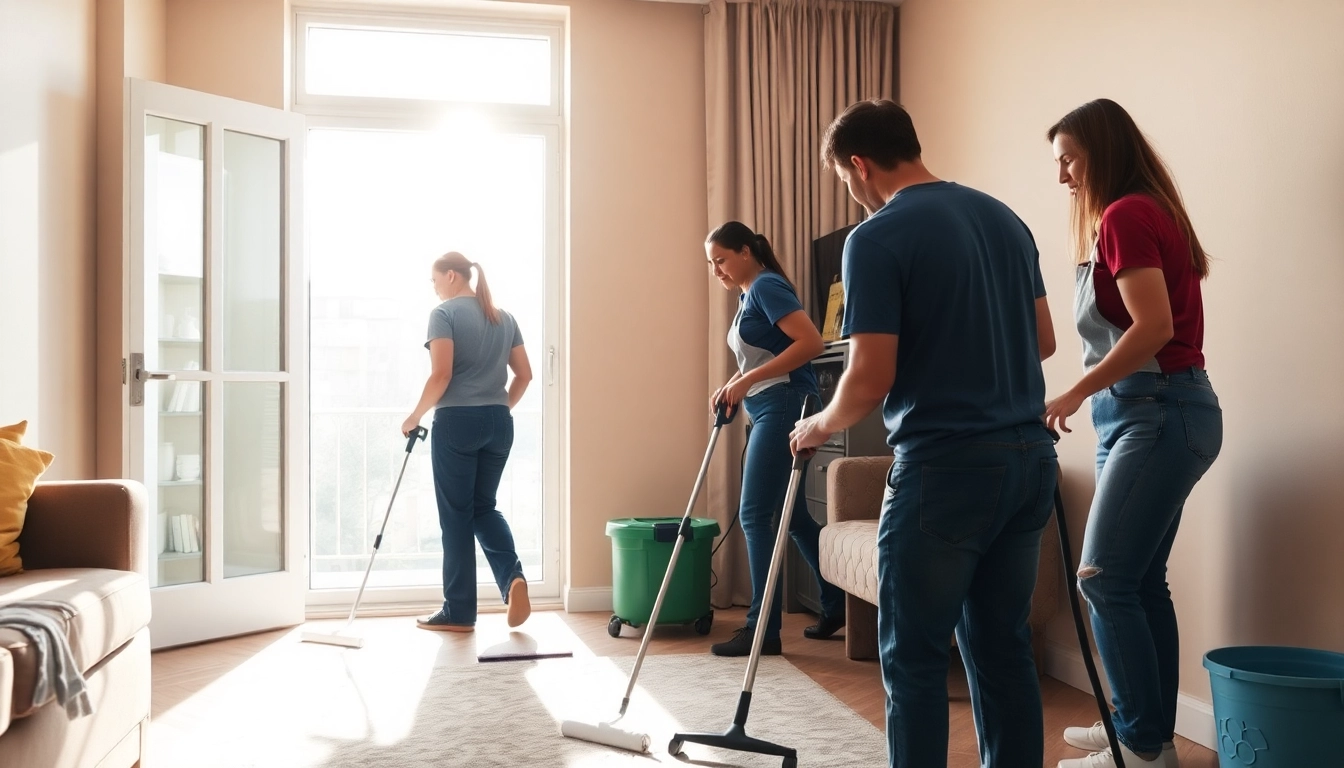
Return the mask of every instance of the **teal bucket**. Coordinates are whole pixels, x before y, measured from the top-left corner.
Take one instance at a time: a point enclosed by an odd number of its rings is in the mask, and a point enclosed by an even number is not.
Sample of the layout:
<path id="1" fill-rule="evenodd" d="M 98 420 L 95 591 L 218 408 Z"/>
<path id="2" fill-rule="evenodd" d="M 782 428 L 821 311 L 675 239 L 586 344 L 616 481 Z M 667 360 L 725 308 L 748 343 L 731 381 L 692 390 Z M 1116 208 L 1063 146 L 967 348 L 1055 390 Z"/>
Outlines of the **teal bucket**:
<path id="1" fill-rule="evenodd" d="M 1344 765 L 1344 654 L 1297 647 L 1247 646 L 1216 649 L 1204 655 L 1203 665 L 1210 673 L 1219 763 L 1220 768 L 1321 768 Z"/>

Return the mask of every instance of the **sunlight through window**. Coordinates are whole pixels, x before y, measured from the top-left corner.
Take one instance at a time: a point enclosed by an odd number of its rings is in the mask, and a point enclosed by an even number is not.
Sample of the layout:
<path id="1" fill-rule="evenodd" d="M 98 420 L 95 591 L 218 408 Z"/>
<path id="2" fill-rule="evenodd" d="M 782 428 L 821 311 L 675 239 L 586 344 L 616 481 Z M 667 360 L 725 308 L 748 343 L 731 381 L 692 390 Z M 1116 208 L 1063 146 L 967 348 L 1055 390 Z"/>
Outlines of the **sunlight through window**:
<path id="1" fill-rule="evenodd" d="M 408 30 L 377 30 L 314 26 L 308 29 L 305 78 L 308 93 L 324 95 L 487 103 L 544 105 L 551 103 L 552 83 L 550 41 L 546 38 Z"/>

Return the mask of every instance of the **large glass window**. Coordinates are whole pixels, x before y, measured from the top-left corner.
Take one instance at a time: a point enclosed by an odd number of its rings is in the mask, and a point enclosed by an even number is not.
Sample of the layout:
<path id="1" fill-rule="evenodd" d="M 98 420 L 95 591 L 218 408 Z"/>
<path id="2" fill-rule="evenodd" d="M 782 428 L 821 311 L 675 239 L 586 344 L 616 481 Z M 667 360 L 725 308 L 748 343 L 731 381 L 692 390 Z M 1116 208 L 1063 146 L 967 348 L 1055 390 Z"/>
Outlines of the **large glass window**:
<path id="1" fill-rule="evenodd" d="M 483 34 L 479 19 L 458 28 L 450 18 L 398 28 L 398 18 L 336 19 L 298 14 L 296 28 L 301 59 L 296 108 L 309 113 L 305 222 L 310 265 L 312 456 L 311 588 L 333 595 L 357 588 L 406 455 L 399 425 L 416 402 L 430 368 L 425 342 L 427 315 L 438 302 L 429 279 L 432 261 L 447 251 L 460 251 L 482 265 L 497 304 L 517 317 L 536 377 L 515 413 L 515 442 L 498 495 L 498 508 L 510 522 L 525 571 L 537 594 L 558 594 L 558 514 L 548 455 L 554 451 L 557 395 L 548 372 L 555 351 L 560 297 L 561 170 L 559 76 L 564 68 L 555 66 L 561 27 L 529 23 L 511 31 L 502 21 Z M 410 457 L 374 568 L 367 600 L 429 600 L 441 585 L 441 542 L 428 443 Z M 494 590 L 489 568 L 478 548 L 478 578 L 484 594 Z"/>

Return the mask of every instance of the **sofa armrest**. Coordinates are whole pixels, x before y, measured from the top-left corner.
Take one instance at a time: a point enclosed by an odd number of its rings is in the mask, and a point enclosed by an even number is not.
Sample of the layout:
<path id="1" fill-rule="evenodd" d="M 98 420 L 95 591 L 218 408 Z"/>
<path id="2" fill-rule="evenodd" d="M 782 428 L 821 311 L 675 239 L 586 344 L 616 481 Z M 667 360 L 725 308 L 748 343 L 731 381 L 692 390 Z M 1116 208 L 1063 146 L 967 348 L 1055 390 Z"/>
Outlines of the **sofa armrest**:
<path id="1" fill-rule="evenodd" d="M 894 459 L 890 456 L 874 457 L 851 457 L 836 459 L 827 467 L 827 500 L 828 522 L 841 522 L 851 520 L 874 520 L 880 517 L 882 499 L 886 488 L 886 479 Z"/>
<path id="2" fill-rule="evenodd" d="M 5 648 L 0 648 L 0 734 L 5 733 L 10 725 L 12 716 L 12 706 L 14 677 L 13 658 L 9 650 Z"/>
<path id="3" fill-rule="evenodd" d="M 26 570 L 76 567 L 103 568 L 148 574 L 147 529 L 147 492 L 139 482 L 123 480 L 39 482 L 29 502 L 24 526 L 19 538 L 20 554 Z"/>

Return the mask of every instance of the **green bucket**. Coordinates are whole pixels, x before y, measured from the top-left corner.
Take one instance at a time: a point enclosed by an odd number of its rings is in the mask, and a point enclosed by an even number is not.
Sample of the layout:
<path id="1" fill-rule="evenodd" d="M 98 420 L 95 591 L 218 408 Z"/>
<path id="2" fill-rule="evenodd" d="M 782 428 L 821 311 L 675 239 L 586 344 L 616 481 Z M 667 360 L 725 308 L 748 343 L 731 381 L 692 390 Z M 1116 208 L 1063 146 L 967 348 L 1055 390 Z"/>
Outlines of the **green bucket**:
<path id="1" fill-rule="evenodd" d="M 612 542 L 613 593 L 613 615 L 608 628 L 612 636 L 618 636 L 622 625 L 639 627 L 648 623 L 671 556 L 681 522 L 679 517 L 624 518 L 607 521 L 606 533 Z M 707 518 L 690 518 L 690 536 L 683 546 L 658 619 L 659 625 L 693 623 L 697 632 L 707 635 L 712 624 L 710 593 L 712 545 L 720 530 L 718 522 Z"/>

